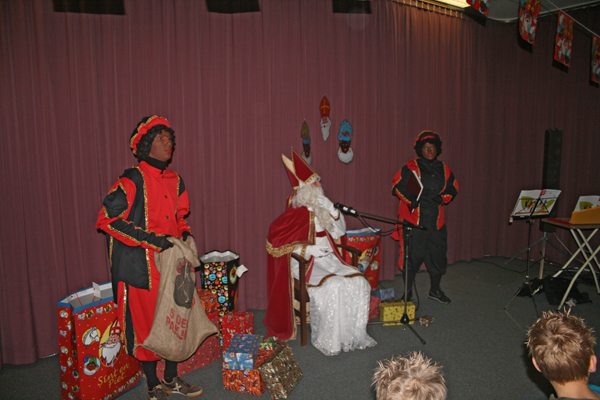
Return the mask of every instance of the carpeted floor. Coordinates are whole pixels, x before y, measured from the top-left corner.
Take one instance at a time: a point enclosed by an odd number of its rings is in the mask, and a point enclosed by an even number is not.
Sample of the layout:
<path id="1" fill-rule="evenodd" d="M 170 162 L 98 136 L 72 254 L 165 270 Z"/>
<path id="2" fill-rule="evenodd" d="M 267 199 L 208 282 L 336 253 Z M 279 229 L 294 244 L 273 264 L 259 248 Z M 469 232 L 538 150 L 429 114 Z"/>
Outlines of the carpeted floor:
<path id="1" fill-rule="evenodd" d="M 427 273 L 417 275 L 417 289 L 420 296 L 416 317 L 431 316 L 435 321 L 429 326 L 413 325 L 415 332 L 427 343 L 423 344 L 407 326 L 385 326 L 377 323 L 369 325 L 368 332 L 379 344 L 373 348 L 327 357 L 310 345 L 301 347 L 298 339 L 289 343 L 304 374 L 304 378 L 290 395 L 288 399 L 375 399 L 370 382 L 378 360 L 418 350 L 442 365 L 449 391 L 448 400 L 502 399 L 507 398 L 527 400 L 545 399 L 552 392 L 551 386 L 532 366 L 524 344 L 528 327 L 546 310 L 556 310 L 556 306 L 550 306 L 543 292 L 530 297 L 519 297 L 514 295 L 525 281 L 526 261 L 518 259 L 506 264 L 507 258 L 487 257 L 471 262 L 458 262 L 450 266 L 441 287 L 452 300 L 451 305 L 444 305 L 427 298 L 429 282 Z M 60 377 L 57 355 L 38 360 L 35 364 L 18 366 L 6 365 L 0 372 L 0 399 L 60 399 Z M 222 385 L 221 363 L 217 361 L 209 366 L 184 376 L 187 381 L 205 387 L 204 399 L 247 399 L 253 396 L 225 390 Z M 578 280 L 579 291 L 588 293 L 592 302 L 574 306 L 571 312 L 584 318 L 596 331 L 600 331 L 600 316 L 598 312 L 600 297 L 587 271 Z M 124 400 L 146 398 L 146 385 L 144 379 L 139 386 L 119 397 Z M 251 310 L 254 315 L 255 333 L 265 334 L 263 310 Z M 382 287 L 393 287 L 398 298 L 403 294 L 401 274 L 395 280 L 381 282 Z M 545 264 L 544 276 L 551 275 L 559 267 Z M 538 264 L 530 268 L 530 277 L 538 276 Z M 595 383 L 600 379 L 595 373 L 590 380 Z M 260 398 L 271 398 L 266 391 Z"/>

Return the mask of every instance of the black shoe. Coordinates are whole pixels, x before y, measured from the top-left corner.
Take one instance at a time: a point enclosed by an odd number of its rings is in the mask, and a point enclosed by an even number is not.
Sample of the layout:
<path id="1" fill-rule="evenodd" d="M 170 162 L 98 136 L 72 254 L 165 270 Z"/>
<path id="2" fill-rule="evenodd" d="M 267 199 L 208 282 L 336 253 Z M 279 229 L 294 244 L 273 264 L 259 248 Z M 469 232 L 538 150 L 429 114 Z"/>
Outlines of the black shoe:
<path id="1" fill-rule="evenodd" d="M 437 289 L 435 292 L 429 291 L 429 298 L 436 300 L 439 302 L 443 304 L 447 304 L 451 303 L 451 301 L 444 293 L 441 289 Z"/>
<path id="2" fill-rule="evenodd" d="M 408 301 L 409 302 L 411 302 L 413 297 L 412 298 L 412 293 L 410 292 L 408 292 L 408 297 L 407 295 Z M 403 295 L 400 300 L 400 302 L 405 302 L 406 294 L 403 294 Z"/>

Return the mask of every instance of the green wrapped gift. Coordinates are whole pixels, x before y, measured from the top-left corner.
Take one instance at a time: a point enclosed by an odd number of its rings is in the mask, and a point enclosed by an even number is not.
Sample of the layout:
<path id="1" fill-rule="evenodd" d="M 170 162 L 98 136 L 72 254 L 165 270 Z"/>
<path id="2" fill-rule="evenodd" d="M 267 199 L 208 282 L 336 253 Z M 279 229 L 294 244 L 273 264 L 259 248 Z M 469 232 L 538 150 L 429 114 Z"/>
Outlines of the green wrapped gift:
<path id="1" fill-rule="evenodd" d="M 260 344 L 260 349 L 265 350 L 274 350 L 275 341 L 273 337 L 261 337 Z"/>

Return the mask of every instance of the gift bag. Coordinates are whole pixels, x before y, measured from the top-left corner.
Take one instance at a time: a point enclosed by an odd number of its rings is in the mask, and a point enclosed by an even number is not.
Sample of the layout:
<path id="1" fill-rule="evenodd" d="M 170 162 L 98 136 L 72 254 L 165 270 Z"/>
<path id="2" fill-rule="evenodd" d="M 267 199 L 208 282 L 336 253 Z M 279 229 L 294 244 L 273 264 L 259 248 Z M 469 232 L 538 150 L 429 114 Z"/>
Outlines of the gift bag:
<path id="1" fill-rule="evenodd" d="M 374 228 L 364 228 L 359 230 L 350 230 L 346 232 L 346 244 L 356 248 L 361 251 L 358 268 L 368 281 L 373 290 L 379 285 L 379 268 L 381 260 L 381 230 Z M 352 260 L 351 255 L 347 252 L 345 261 L 351 264 Z"/>
<path id="2" fill-rule="evenodd" d="M 218 332 L 218 328 L 210 321 L 204 310 L 195 286 L 195 274 L 193 270 L 200 263 L 194 250 L 195 244 L 191 246 L 176 238 L 170 236 L 168 240 L 175 246 L 154 255 L 157 269 L 161 274 L 153 324 L 150 332 L 142 346 L 168 360 L 180 362 L 185 360 L 192 356 L 206 338 Z M 193 237 L 187 240 L 193 243 Z"/>
<path id="3" fill-rule="evenodd" d="M 237 297 L 238 277 L 246 270 L 244 266 L 239 266 L 239 255 L 229 250 L 224 252 L 214 251 L 207 253 L 200 257 L 202 273 L 202 288 L 216 294 L 220 305 L 220 315 L 222 316 L 228 312 L 233 311 L 237 309 Z"/>
<path id="4" fill-rule="evenodd" d="M 99 285 L 94 283 L 92 287 L 74 293 L 58 302 L 59 355 L 61 386 L 61 399 L 112 399 L 135 387 L 140 382 L 139 363 L 134 357 L 127 355 L 124 345 L 124 332 L 119 325 L 116 306 L 113 301 L 112 283 Z"/>

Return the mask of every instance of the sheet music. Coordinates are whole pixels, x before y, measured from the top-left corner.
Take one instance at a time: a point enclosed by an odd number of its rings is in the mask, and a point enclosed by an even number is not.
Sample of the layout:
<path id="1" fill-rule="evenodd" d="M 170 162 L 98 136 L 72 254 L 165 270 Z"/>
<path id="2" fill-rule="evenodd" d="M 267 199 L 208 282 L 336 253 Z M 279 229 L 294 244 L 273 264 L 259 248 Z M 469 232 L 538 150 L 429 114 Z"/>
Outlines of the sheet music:
<path id="1" fill-rule="evenodd" d="M 524 217 L 532 215 L 535 216 L 546 215 L 550 213 L 555 204 L 557 199 L 561 192 L 561 190 L 553 189 L 544 189 L 540 190 L 525 190 L 521 191 L 520 195 L 511 215 L 517 217 Z M 535 205 L 535 210 L 533 209 Z"/>
<path id="2" fill-rule="evenodd" d="M 574 211 L 581 211 L 583 210 L 600 206 L 600 196 L 596 195 L 591 195 L 589 196 L 580 196 L 576 204 Z"/>

